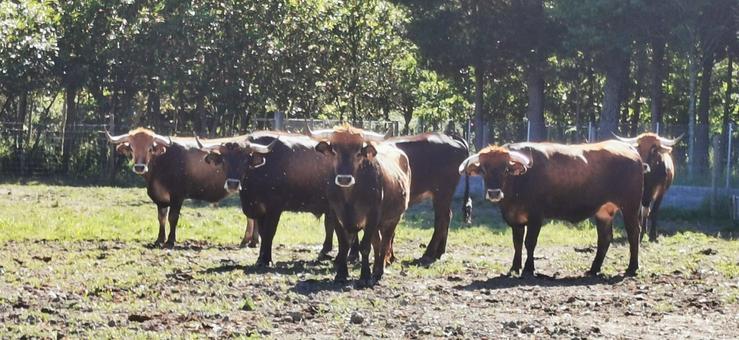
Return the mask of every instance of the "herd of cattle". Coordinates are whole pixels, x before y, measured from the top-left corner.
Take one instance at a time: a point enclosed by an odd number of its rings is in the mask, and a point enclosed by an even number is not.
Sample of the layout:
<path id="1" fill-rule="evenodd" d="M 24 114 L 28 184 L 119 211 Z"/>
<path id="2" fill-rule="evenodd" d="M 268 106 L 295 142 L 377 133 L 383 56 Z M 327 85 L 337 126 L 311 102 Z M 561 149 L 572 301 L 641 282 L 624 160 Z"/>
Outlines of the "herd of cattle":
<path id="1" fill-rule="evenodd" d="M 216 203 L 232 193 L 239 193 L 242 209 L 249 222 L 241 245 L 255 246 L 262 235 L 257 266 L 270 266 L 272 243 L 282 211 L 310 212 L 318 216 L 324 215 L 326 237 L 318 258 L 329 258 L 335 232 L 340 246 L 335 261 L 337 282 L 348 278 L 347 261 L 361 253 L 361 283 L 370 284 L 382 278 L 385 265 L 394 261 L 393 242 L 396 226 L 409 205 L 431 198 L 435 214 L 433 235 L 420 261 L 431 264 L 445 253 L 453 197 L 461 175 L 465 175 L 464 220 L 470 221 L 469 176 L 479 175 L 484 177 L 487 200 L 499 204 L 503 218 L 512 227 L 514 255 L 510 273 L 534 274 L 534 251 L 543 219 L 559 219 L 575 222 L 594 217 L 597 226 L 598 242 L 595 258 L 588 274 L 598 274 L 612 239 L 612 225 L 615 214 L 621 210 L 630 247 L 630 260 L 626 273 L 631 276 L 637 271 L 639 243 L 648 225 L 650 241 L 656 239 L 656 214 L 662 199 L 674 176 L 671 148 L 679 139 L 666 139 L 653 133 L 590 144 L 520 143 L 486 147 L 470 157 L 468 144 L 461 138 L 438 133 L 427 133 L 413 136 L 391 137 L 345 125 L 304 135 L 272 131 L 262 131 L 236 137 L 208 140 L 163 136 L 142 127 L 118 136 L 106 135 L 117 151 L 134 159 L 133 171 L 146 179 L 148 195 L 158 207 L 159 233 L 155 244 L 170 248 L 174 246 L 180 209 L 187 198 Z M 527 249 L 527 262 L 522 266 L 522 245 Z M 372 272 L 369 265 L 370 249 L 374 256 Z M 168 237 L 164 231 L 168 220 L 170 228 Z"/>

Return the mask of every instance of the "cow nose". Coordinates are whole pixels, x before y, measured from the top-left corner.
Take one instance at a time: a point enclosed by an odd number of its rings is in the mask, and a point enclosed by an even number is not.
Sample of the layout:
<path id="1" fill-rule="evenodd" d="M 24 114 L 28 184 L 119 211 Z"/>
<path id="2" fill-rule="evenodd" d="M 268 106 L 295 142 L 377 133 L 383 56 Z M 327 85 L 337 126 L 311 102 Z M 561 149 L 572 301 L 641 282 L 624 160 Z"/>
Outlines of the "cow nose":
<path id="1" fill-rule="evenodd" d="M 132 169 L 134 173 L 141 175 L 147 172 L 148 170 L 146 164 L 135 164 Z"/>
<path id="2" fill-rule="evenodd" d="M 236 179 L 227 179 L 223 188 L 229 192 L 235 192 L 241 190 L 241 185 L 240 180 Z"/>
<path id="3" fill-rule="evenodd" d="M 486 192 L 486 199 L 492 202 L 498 202 L 504 198 L 504 194 L 502 190 L 498 189 L 488 189 Z"/>
<path id="4" fill-rule="evenodd" d="M 335 183 L 337 186 L 344 187 L 350 187 L 354 185 L 355 184 L 355 180 L 353 176 L 351 175 L 337 175 L 335 179 Z"/>

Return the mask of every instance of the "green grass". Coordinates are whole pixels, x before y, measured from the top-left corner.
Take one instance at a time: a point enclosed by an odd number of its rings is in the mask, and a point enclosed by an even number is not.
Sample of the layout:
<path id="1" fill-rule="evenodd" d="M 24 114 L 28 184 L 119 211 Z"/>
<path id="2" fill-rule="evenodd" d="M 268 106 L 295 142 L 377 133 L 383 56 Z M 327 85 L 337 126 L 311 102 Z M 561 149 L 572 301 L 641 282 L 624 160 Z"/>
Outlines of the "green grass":
<path id="1" fill-rule="evenodd" d="M 64 329 L 84 330 L 76 336 L 92 338 L 123 337 L 127 338 L 187 336 L 192 331 L 202 335 L 244 337 L 279 336 L 261 331 L 282 327 L 285 313 L 308 304 L 317 310 L 315 319 L 331 324 L 345 324 L 349 314 L 356 310 L 381 313 L 398 307 L 390 303 L 416 303 L 407 291 L 418 286 L 496 277 L 509 269 L 513 253 L 510 228 L 504 224 L 495 208 L 486 202 L 476 201 L 473 225 L 463 225 L 457 213 L 452 222 L 446 256 L 430 267 L 408 265 L 407 261 L 420 257 L 433 232 L 433 214 L 429 202 L 410 208 L 397 230 L 395 248 L 399 263 L 389 267 L 381 290 L 374 293 L 336 292 L 316 298 L 297 289 L 307 282 L 316 282 L 304 289 L 324 289 L 334 274 L 331 262 L 307 263 L 317 255 L 324 238 L 323 221 L 310 214 L 284 213 L 277 231 L 273 258 L 278 268 L 264 273 L 250 266 L 256 261 L 256 250 L 237 248 L 243 234 L 246 221 L 238 206 L 238 197 L 230 197 L 217 207 L 188 201 L 182 211 L 177 243 L 191 246 L 179 251 L 150 249 L 143 246 L 154 240 L 158 229 L 155 208 L 142 188 L 81 187 L 0 184 L 0 317 L 5 317 L 2 307 L 14 304 L 19 300 L 28 301 L 31 307 L 13 315 L 15 321 L 0 325 L 0 333 L 50 336 L 61 318 L 70 325 Z M 647 285 L 660 278 L 677 275 L 691 283 L 714 284 L 722 303 L 736 305 L 739 292 L 733 283 L 739 276 L 739 242 L 701 228 L 704 223 L 677 220 L 664 222 L 666 233 L 657 244 L 641 243 L 638 283 Z M 561 276 L 580 276 L 590 265 L 597 236 L 592 223 L 587 221 L 574 225 L 555 221 L 547 223 L 541 232 L 536 253 L 538 271 Z M 606 278 L 623 272 L 628 262 L 628 251 L 622 227 L 618 226 L 603 269 Z M 657 313 L 680 312 L 680 301 L 661 301 L 653 307 Z M 157 322 L 133 323 L 126 319 L 131 314 L 145 314 L 155 318 Z M 347 328 L 352 337 L 363 336 L 359 326 L 352 325 Z M 222 334 L 202 327 L 211 323 L 225 327 Z M 51 306 L 57 314 L 40 313 L 41 306 Z M 359 266 L 350 266 L 352 278 L 359 277 Z M 156 324 L 162 324 L 167 333 L 160 334 Z M 52 293 L 65 295 L 55 302 Z M 247 303 L 253 311 L 241 310 Z M 384 298 L 375 296 L 386 291 Z"/>

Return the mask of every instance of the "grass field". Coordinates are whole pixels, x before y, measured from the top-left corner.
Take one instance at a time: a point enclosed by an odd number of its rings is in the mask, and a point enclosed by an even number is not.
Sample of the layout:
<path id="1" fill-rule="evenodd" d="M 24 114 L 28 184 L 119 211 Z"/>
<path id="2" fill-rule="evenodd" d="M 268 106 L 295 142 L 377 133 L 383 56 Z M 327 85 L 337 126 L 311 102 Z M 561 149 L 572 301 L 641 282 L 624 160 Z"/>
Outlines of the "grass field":
<path id="1" fill-rule="evenodd" d="M 428 203 L 411 208 L 398 229 L 395 248 L 400 261 L 391 265 L 381 283 L 371 290 L 332 283 L 333 269 L 330 262 L 314 262 L 325 233 L 320 220 L 309 214 L 286 213 L 281 220 L 275 240 L 274 268 L 263 270 L 252 266 L 256 259 L 257 249 L 238 249 L 246 221 L 234 196 L 215 207 L 188 201 L 183 209 L 175 251 L 149 248 L 157 233 L 156 210 L 142 188 L 79 187 L 0 184 L 0 335 L 56 337 L 60 335 L 90 338 L 135 336 L 298 337 L 302 335 L 336 337 L 517 336 L 603 337 L 642 336 L 692 336 L 737 338 L 739 319 L 739 243 L 731 223 L 701 220 L 668 220 L 663 223 L 666 232 L 657 244 L 642 243 L 639 275 L 635 279 L 620 276 L 628 262 L 628 251 L 619 227 L 605 263 L 603 277 L 583 278 L 593 258 L 596 233 L 589 221 L 575 226 L 552 221 L 542 229 L 537 250 L 537 270 L 550 278 L 502 278 L 512 259 L 511 233 L 488 202 L 475 202 L 475 222 L 464 227 L 455 216 L 445 257 L 428 268 L 408 264 L 421 255 L 432 234 L 433 216 Z M 359 278 L 356 265 L 350 275 Z"/>

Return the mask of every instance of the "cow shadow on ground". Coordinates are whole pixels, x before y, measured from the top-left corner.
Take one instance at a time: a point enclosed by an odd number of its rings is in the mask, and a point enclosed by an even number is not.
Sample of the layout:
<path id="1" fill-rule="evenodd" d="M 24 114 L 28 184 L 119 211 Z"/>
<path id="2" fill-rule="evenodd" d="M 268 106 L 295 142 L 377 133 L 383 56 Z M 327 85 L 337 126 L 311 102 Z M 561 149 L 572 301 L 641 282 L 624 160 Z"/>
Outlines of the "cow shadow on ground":
<path id="1" fill-rule="evenodd" d="M 307 275 L 327 275 L 333 272 L 333 265 L 329 262 L 324 261 L 320 262 L 316 260 L 296 260 L 275 262 L 272 266 L 268 267 L 261 266 L 254 264 L 240 264 L 230 260 L 222 260 L 220 264 L 216 266 L 202 270 L 201 273 L 208 274 L 225 273 L 235 271 L 242 271 L 245 275 L 258 274 L 266 274 L 271 273 L 283 275 L 296 275 L 300 274 Z"/>
<path id="2" fill-rule="evenodd" d="M 548 276 L 540 274 L 536 276 L 518 277 L 503 275 L 485 280 L 476 280 L 466 285 L 460 285 L 454 286 L 455 289 L 471 291 L 485 290 L 495 290 L 522 287 L 565 287 L 588 286 L 604 284 L 611 285 L 621 282 L 629 277 L 622 274 L 611 276 L 572 276 L 564 277 Z"/>

